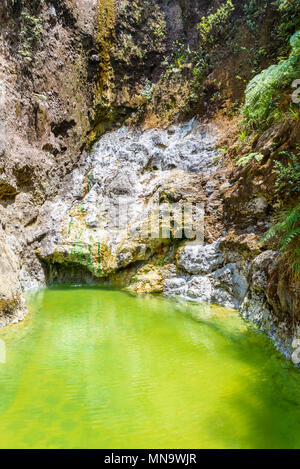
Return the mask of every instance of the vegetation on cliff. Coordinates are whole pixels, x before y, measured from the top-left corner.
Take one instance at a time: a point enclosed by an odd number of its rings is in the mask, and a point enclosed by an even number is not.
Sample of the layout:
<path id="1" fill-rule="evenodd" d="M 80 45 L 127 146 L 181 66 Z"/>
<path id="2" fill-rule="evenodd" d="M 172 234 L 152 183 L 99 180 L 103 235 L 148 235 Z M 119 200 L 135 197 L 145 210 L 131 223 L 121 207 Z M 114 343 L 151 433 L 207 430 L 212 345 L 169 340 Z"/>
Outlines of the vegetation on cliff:
<path id="1" fill-rule="evenodd" d="M 300 76 L 300 29 L 290 38 L 290 44 L 292 49 L 289 58 L 281 61 L 277 65 L 272 65 L 251 80 L 247 86 L 245 94 L 245 104 L 243 110 L 243 114 L 245 119 L 246 125 L 253 128 L 266 127 L 273 121 L 281 117 L 278 108 L 281 96 L 281 92 L 291 86 L 292 82 Z"/>
<path id="2" fill-rule="evenodd" d="M 287 268 L 295 279 L 300 279 L 300 187 L 300 150 L 297 145 L 297 153 L 281 152 L 279 156 L 287 159 L 286 165 L 280 161 L 276 161 L 274 167 L 274 172 L 276 175 L 276 188 L 282 205 L 288 204 L 288 208 L 283 208 L 276 217 L 277 223 L 270 228 L 264 237 L 263 241 L 273 240 L 280 248 L 283 253 Z"/>
<path id="3" fill-rule="evenodd" d="M 242 129 L 240 137 L 246 147 L 251 141 L 259 141 L 260 135 L 272 135 L 272 128 L 294 130 L 297 138 L 299 125 L 299 103 L 293 103 L 292 98 L 293 82 L 300 78 L 300 21 L 299 17 L 300 5 L 299 0 L 278 0 L 274 4 L 283 17 L 275 28 L 275 32 L 280 43 L 277 54 L 277 63 L 271 65 L 252 78 L 247 85 L 245 91 L 245 102 L 241 109 L 242 113 Z M 272 246 L 281 250 L 283 254 L 282 262 L 286 264 L 286 270 L 292 279 L 300 279 L 300 152 L 296 141 L 288 141 L 283 147 L 281 142 L 274 139 L 270 144 L 269 153 L 273 162 L 273 168 L 272 173 L 275 177 L 274 182 L 271 186 L 271 192 L 273 193 L 274 225 L 270 228 L 262 239 L 263 244 L 272 241 Z M 266 150 L 262 153 L 252 152 L 238 160 L 238 164 L 243 166 L 255 162 L 263 165 L 265 161 Z M 285 44 L 289 44 L 291 51 L 287 51 Z M 288 42 L 288 34 L 292 35 Z M 262 170 L 261 176 L 265 177 Z"/>

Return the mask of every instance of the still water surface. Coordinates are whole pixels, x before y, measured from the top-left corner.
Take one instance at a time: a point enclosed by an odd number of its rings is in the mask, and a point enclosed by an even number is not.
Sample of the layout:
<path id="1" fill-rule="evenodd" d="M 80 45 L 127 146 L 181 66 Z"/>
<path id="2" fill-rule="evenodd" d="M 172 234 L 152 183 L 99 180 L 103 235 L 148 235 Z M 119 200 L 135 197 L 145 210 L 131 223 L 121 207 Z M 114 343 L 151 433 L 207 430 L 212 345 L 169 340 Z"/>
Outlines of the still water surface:
<path id="1" fill-rule="evenodd" d="M 0 339 L 6 342 L 7 364 L 0 364 L 0 448 L 290 448 L 300 448 L 300 375 L 274 348 L 267 338 L 253 326 L 246 323 L 233 311 L 211 306 L 181 304 L 159 297 L 135 297 L 124 292 L 107 288 L 81 287 L 53 287 L 41 291 L 29 297 L 31 313 L 25 322 L 0 330 Z"/>

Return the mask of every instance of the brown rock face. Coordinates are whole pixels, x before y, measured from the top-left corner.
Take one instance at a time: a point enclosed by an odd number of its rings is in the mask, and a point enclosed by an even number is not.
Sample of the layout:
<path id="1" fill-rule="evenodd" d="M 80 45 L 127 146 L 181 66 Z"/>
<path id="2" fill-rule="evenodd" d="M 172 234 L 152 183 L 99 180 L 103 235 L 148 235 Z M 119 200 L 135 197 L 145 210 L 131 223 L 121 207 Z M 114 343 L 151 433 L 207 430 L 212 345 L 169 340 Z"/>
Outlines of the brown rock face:
<path id="1" fill-rule="evenodd" d="M 300 283 L 292 279 L 288 269 L 286 263 L 283 261 L 277 263 L 270 276 L 267 284 L 266 293 L 268 301 L 271 305 L 276 315 L 280 318 L 288 317 L 290 321 L 297 322 L 300 318 Z"/>
<path id="2" fill-rule="evenodd" d="M 6 243 L 2 230 L 0 232 L 0 326 L 3 325 L 12 320 L 18 320 L 23 318 L 26 311 L 26 308 L 22 296 L 21 288 L 18 276 L 19 274 L 19 266 L 16 258 L 12 251 Z"/>
<path id="3" fill-rule="evenodd" d="M 0 314 L 13 318 L 13 311 L 21 311 L 19 272 L 35 272 L 43 282 L 43 271 L 34 251 L 44 235 L 40 222 L 39 213 L 45 201 L 53 198 L 64 184 L 64 180 L 75 167 L 88 144 L 88 136 L 90 129 L 90 120 L 89 112 L 93 102 L 94 79 L 98 65 L 91 62 L 91 54 L 95 51 L 96 11 L 97 0 L 54 0 L 49 2 L 14 0 L 5 0 L 1 5 L 0 27 L 1 31 L 0 46 L 0 226 L 3 230 L 0 241 Z M 5 241 L 9 237 L 14 254 Z"/>

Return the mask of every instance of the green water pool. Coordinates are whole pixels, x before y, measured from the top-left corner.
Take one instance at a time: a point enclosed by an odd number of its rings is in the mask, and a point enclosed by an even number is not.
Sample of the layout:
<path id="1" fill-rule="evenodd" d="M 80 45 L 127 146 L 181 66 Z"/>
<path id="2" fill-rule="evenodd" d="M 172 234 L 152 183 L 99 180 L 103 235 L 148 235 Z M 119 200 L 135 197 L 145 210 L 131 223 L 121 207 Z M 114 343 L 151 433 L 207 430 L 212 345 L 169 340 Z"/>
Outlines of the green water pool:
<path id="1" fill-rule="evenodd" d="M 0 363 L 0 448 L 7 448 L 239 448 L 300 448 L 300 375 L 289 362 L 282 358 L 265 336 L 254 327 L 246 323 L 233 311 L 211 306 L 176 303 L 159 296 L 135 297 L 121 291 L 107 288 L 62 286 L 45 289 L 29 296 L 30 314 L 24 322 L 1 330 L 0 339 L 6 344 L 6 363 Z"/>

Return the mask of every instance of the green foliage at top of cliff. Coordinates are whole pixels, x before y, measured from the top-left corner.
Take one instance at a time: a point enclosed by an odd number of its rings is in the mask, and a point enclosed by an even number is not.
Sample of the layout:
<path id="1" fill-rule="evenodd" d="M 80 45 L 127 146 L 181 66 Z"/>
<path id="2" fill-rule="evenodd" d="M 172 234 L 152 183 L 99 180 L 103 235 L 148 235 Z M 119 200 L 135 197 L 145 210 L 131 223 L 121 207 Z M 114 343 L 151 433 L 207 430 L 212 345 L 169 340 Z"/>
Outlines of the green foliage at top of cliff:
<path id="1" fill-rule="evenodd" d="M 288 59 L 280 61 L 278 64 L 271 66 L 253 78 L 249 83 L 246 89 L 245 96 L 245 104 L 243 110 L 243 114 L 247 124 L 251 127 L 255 128 L 271 121 L 274 117 L 274 111 L 280 97 L 280 90 L 291 85 L 292 81 L 300 77 L 300 29 L 291 37 L 290 42 L 292 50 Z"/>

